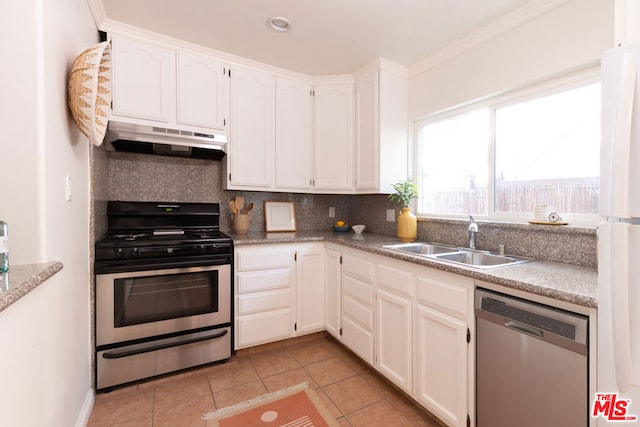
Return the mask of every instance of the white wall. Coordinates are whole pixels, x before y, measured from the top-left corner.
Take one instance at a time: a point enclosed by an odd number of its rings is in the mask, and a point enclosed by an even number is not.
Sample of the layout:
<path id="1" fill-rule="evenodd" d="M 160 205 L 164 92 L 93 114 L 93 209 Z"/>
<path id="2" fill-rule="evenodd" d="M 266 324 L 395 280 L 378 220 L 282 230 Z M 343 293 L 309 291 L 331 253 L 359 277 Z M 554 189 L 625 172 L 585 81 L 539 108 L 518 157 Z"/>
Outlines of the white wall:
<path id="1" fill-rule="evenodd" d="M 516 88 L 568 70 L 598 61 L 604 50 L 613 47 L 614 31 L 614 2 L 598 0 L 573 0 L 426 71 L 410 80 L 410 103 L 409 112 L 411 120 L 454 106 L 504 91 Z"/>
<path id="2" fill-rule="evenodd" d="M 3 40 L 3 65 L 0 69 L 0 112 L 3 118 L 3 132 L 0 138 L 0 180 L 4 187 L 0 204 L 0 217 L 9 223 L 11 265 L 60 260 L 64 265 L 63 270 L 0 314 L 0 361 L 4 373 L 0 382 L 0 425 L 44 425 L 65 427 L 84 424 L 92 403 L 91 374 L 91 321 L 89 307 L 90 274 L 89 237 L 89 143 L 71 121 L 66 102 L 67 76 L 74 58 L 82 50 L 98 41 L 98 34 L 85 0 L 11 0 L 0 3 L 0 34 Z M 71 175 L 73 186 L 73 200 L 64 201 L 65 177 Z"/>

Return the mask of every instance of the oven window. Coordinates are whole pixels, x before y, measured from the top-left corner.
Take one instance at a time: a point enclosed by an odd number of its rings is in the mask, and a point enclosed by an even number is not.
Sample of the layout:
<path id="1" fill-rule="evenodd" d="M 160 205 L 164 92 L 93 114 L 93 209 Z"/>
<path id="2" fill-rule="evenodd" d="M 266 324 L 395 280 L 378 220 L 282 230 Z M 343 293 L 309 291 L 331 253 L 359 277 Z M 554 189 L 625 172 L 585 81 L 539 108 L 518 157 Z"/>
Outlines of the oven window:
<path id="1" fill-rule="evenodd" d="M 114 300 L 115 327 L 119 327 L 190 316 L 217 312 L 219 303 L 219 279 L 217 270 L 212 271 L 115 279 Z"/>

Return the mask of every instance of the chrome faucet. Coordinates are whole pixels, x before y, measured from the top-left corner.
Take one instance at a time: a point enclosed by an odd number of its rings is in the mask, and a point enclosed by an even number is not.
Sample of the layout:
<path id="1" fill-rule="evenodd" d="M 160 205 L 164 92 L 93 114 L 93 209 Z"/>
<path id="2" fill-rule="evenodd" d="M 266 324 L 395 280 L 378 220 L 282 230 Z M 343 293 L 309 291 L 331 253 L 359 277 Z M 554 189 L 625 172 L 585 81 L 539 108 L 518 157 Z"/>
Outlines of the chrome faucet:
<path id="1" fill-rule="evenodd" d="M 478 231 L 478 224 L 477 224 L 472 216 L 469 216 L 470 220 L 470 223 L 468 227 L 469 241 L 469 248 L 472 249 L 476 249 L 476 238 Z"/>

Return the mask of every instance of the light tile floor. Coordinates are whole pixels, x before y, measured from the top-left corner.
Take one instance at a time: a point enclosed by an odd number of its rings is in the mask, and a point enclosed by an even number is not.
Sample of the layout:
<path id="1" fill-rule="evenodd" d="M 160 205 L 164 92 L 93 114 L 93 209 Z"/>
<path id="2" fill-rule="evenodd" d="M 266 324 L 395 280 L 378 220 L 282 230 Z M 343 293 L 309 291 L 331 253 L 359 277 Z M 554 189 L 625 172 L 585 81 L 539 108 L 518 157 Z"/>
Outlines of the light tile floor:
<path id="1" fill-rule="evenodd" d="M 201 419 L 205 413 L 307 381 L 320 396 L 342 426 L 365 427 L 415 426 L 438 427 L 443 425 L 384 379 L 372 369 L 326 333 L 322 333 L 239 351 L 226 363 L 214 364 L 116 389 L 108 393 L 97 393 L 88 427 L 109 427 L 113 426 L 152 427 L 170 426 L 174 427 L 207 426 L 207 421 Z"/>

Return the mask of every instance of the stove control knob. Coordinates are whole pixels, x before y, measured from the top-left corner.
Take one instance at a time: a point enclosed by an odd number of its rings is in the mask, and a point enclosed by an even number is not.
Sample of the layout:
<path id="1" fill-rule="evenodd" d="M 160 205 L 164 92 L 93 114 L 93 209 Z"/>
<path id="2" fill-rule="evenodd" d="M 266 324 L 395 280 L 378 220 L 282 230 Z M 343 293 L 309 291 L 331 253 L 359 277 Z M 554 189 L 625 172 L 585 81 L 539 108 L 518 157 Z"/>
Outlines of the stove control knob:
<path id="1" fill-rule="evenodd" d="M 116 258 L 124 258 L 126 251 L 122 248 L 118 248 L 114 250 L 114 254 Z"/>
<path id="2" fill-rule="evenodd" d="M 206 245 L 200 245 L 198 249 L 201 254 L 205 254 L 209 249 Z"/>
<path id="3" fill-rule="evenodd" d="M 134 257 L 139 257 L 140 255 L 140 250 L 137 248 L 133 248 L 131 251 L 131 256 Z"/>

